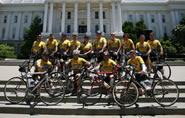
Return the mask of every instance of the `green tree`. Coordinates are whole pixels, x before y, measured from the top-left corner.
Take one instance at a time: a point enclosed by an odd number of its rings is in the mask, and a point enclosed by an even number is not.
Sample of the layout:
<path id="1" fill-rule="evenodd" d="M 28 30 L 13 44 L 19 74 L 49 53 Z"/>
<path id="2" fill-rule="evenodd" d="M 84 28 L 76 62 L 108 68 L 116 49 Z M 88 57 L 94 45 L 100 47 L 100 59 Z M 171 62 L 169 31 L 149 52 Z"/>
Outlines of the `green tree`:
<path id="1" fill-rule="evenodd" d="M 144 34 L 144 32 L 146 29 L 146 25 L 144 24 L 144 20 L 142 19 L 136 23 L 136 26 L 134 26 L 132 22 L 125 22 L 122 27 L 124 33 L 128 33 L 130 37 L 133 41 L 135 43 L 137 43 L 139 40 L 138 39 L 141 34 Z"/>
<path id="2" fill-rule="evenodd" d="M 128 33 L 129 34 L 129 38 L 133 40 L 134 42 L 135 43 L 137 39 L 137 36 L 135 32 L 136 31 L 134 26 L 132 22 L 125 22 L 122 27 L 122 29 L 124 33 Z"/>
<path id="3" fill-rule="evenodd" d="M 42 28 L 41 19 L 40 20 L 39 16 L 36 16 L 33 20 L 31 24 L 29 29 L 25 31 L 24 37 L 24 41 L 21 46 L 21 55 L 19 55 L 19 57 L 24 58 L 29 58 L 29 57 L 31 50 L 33 42 L 36 40 L 37 35 L 38 35 L 42 32 Z"/>
<path id="4" fill-rule="evenodd" d="M 144 34 L 144 33 L 147 28 L 145 24 L 144 25 L 144 20 L 142 19 L 136 23 L 136 34 L 138 39 L 140 35 L 143 34 Z"/>
<path id="5" fill-rule="evenodd" d="M 172 31 L 173 35 L 174 35 L 176 40 L 183 45 L 185 45 L 185 18 L 183 18 L 181 22 L 179 22 L 181 23 L 177 25 Z"/>
<path id="6" fill-rule="evenodd" d="M 0 58 L 16 58 L 14 47 L 9 46 L 1 44 L 0 45 Z"/>

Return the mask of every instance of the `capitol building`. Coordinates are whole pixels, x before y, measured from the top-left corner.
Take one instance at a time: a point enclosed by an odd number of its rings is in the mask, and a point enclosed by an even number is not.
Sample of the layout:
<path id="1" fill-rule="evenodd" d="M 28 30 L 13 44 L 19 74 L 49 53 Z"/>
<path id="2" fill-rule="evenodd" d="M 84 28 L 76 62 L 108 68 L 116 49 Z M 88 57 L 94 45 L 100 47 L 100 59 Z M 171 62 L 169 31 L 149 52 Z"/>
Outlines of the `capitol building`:
<path id="1" fill-rule="evenodd" d="M 39 16 L 43 25 L 42 35 L 47 36 L 52 32 L 55 36 L 59 36 L 63 32 L 67 32 L 70 36 L 73 32 L 78 33 L 79 36 L 87 35 L 91 36 L 95 36 L 97 30 L 101 30 L 105 36 L 110 36 L 110 32 L 116 32 L 117 37 L 123 35 L 122 29 L 122 25 L 125 21 L 129 21 L 134 24 L 142 19 L 144 19 L 146 25 L 148 30 L 152 30 L 155 32 L 156 38 L 162 38 L 166 33 L 169 37 L 172 35 L 171 31 L 185 16 L 185 0 L 0 0 L 0 43 L 4 43 L 21 42 L 24 38 L 24 31 L 29 28 L 30 25 L 35 16 Z"/>

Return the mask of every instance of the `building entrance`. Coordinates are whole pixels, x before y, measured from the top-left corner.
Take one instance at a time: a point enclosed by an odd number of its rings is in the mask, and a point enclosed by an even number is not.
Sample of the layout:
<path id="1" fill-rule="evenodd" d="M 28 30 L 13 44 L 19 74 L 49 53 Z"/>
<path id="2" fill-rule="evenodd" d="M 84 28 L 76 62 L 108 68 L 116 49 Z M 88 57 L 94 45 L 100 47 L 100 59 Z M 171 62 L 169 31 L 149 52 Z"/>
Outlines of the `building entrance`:
<path id="1" fill-rule="evenodd" d="M 80 25 L 78 30 L 80 34 L 81 33 L 86 33 L 87 31 L 87 26 L 81 25 Z"/>

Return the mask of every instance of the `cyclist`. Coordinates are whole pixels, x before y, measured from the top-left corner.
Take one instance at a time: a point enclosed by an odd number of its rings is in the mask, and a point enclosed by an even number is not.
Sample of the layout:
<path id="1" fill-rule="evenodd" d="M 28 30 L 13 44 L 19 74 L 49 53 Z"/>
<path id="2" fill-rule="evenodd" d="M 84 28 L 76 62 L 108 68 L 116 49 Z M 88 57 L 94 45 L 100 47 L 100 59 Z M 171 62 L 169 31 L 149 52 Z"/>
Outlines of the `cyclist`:
<path id="1" fill-rule="evenodd" d="M 84 59 L 79 57 L 80 51 L 78 50 L 73 50 L 73 58 L 64 64 L 67 65 L 71 66 L 72 69 L 74 73 L 74 78 L 71 79 L 74 80 L 75 88 L 76 90 L 77 88 L 77 92 L 80 92 L 80 79 L 82 78 L 78 78 L 80 75 L 81 70 L 85 65 L 90 66 L 90 63 Z M 74 93 L 75 95 L 76 91 L 75 89 L 73 95 Z"/>
<path id="2" fill-rule="evenodd" d="M 61 36 L 61 40 L 59 40 L 58 45 L 58 49 L 59 55 L 58 55 L 60 59 L 61 67 L 61 71 L 64 71 L 62 70 L 63 68 L 63 62 L 66 61 L 67 61 L 68 57 L 68 55 L 67 55 L 69 51 L 70 46 L 70 42 L 67 38 L 67 33 L 65 32 L 63 32 Z"/>
<path id="3" fill-rule="evenodd" d="M 58 46 L 57 40 L 55 39 L 54 38 L 54 34 L 50 34 L 49 39 L 46 40 L 46 44 L 48 53 L 52 58 L 57 51 L 58 49 L 57 45 Z"/>
<path id="4" fill-rule="evenodd" d="M 146 86 L 144 82 L 143 81 L 147 79 L 147 77 L 145 73 L 146 73 L 146 69 L 147 69 L 143 60 L 141 57 L 136 55 L 136 51 L 135 50 L 131 50 L 129 54 L 130 56 L 130 58 L 127 63 L 128 63 L 128 65 L 134 68 L 137 73 L 135 74 L 136 80 L 142 84 L 147 90 L 151 89 L 150 87 Z M 144 94 L 144 90 L 140 89 L 139 90 L 140 94 Z"/>
<path id="5" fill-rule="evenodd" d="M 149 36 L 150 40 L 146 41 L 150 44 L 152 50 L 151 51 L 150 56 L 151 62 L 153 62 L 157 61 L 158 64 L 158 61 L 161 61 L 159 60 L 157 60 L 157 56 L 163 56 L 163 48 L 159 40 L 156 40 L 154 36 L 154 32 L 151 32 Z M 162 74 L 165 79 L 167 77 L 164 75 L 164 71 L 163 66 L 158 66 L 157 69 L 155 68 L 152 69 L 155 71 L 159 70 Z M 161 55 L 158 55 L 159 54 Z"/>
<path id="6" fill-rule="evenodd" d="M 84 36 L 84 41 L 81 45 L 80 49 L 81 53 L 81 56 L 85 58 L 86 60 L 90 61 L 91 57 L 92 48 L 92 44 L 88 41 L 89 39 L 89 37 L 88 36 Z"/>
<path id="7" fill-rule="evenodd" d="M 111 40 L 109 40 L 108 45 L 108 49 L 109 53 L 113 60 L 117 60 L 118 64 L 120 61 L 120 57 L 121 57 L 120 53 L 121 45 L 120 39 L 116 38 L 115 39 L 115 34 L 113 31 L 111 34 Z"/>
<path id="8" fill-rule="evenodd" d="M 142 35 L 140 35 L 140 43 L 139 41 L 136 45 L 136 49 L 141 55 L 141 56 L 145 63 L 147 67 L 147 71 L 150 72 L 151 67 L 150 66 L 150 62 L 151 64 L 150 60 L 149 55 L 151 51 L 151 48 L 149 43 L 145 42 L 145 37 L 142 33 Z"/>
<path id="9" fill-rule="evenodd" d="M 152 62 L 156 60 L 155 56 L 156 56 L 157 53 L 159 53 L 162 57 L 163 53 L 163 48 L 159 40 L 156 40 L 154 36 L 154 32 L 151 32 L 149 36 L 150 40 L 146 41 L 149 43 L 152 50 L 151 51 L 151 55 L 150 53 L 151 60 Z"/>
<path id="10" fill-rule="evenodd" d="M 103 53 L 103 58 L 104 60 L 100 62 L 100 64 L 92 70 L 100 70 L 100 72 L 105 72 L 109 73 L 105 75 L 108 77 L 106 77 L 105 82 L 109 84 L 111 89 L 113 86 L 114 78 L 114 74 L 111 73 L 114 72 L 116 68 L 116 64 L 117 66 L 116 62 L 111 59 L 110 58 L 109 52 L 107 51 Z"/>
<path id="11" fill-rule="evenodd" d="M 47 71 L 48 73 L 51 72 L 52 66 L 52 64 L 49 60 L 49 55 L 47 53 L 43 53 L 42 58 L 43 59 L 38 59 L 35 64 L 35 72 L 43 72 Z M 39 75 L 34 75 L 33 77 L 35 81 L 35 85 L 36 84 L 43 78 L 44 78 L 44 75 L 41 75 L 37 74 Z M 35 94 L 39 94 L 40 93 L 39 89 L 40 91 L 39 86 L 37 90 L 38 91 L 34 91 L 38 93 Z"/>
<path id="12" fill-rule="evenodd" d="M 77 33 L 73 33 L 72 35 L 73 39 L 74 40 L 70 41 L 70 54 L 72 54 L 73 50 L 79 50 L 81 45 L 80 41 L 77 40 Z"/>
<path id="13" fill-rule="evenodd" d="M 37 38 L 36 42 L 35 40 L 34 42 L 31 49 L 31 54 L 33 58 L 37 59 L 41 58 L 41 56 L 45 51 L 46 53 L 46 48 L 45 44 L 42 40 L 42 35 L 38 35 Z"/>
<path id="14" fill-rule="evenodd" d="M 122 53 L 125 54 L 129 53 L 130 50 L 135 50 L 135 46 L 132 40 L 130 39 L 129 38 L 129 34 L 127 33 L 126 32 L 123 36 L 122 45 Z"/>
<path id="15" fill-rule="evenodd" d="M 97 31 L 97 38 L 93 43 L 93 49 L 92 53 L 97 53 L 98 63 L 99 63 L 103 60 L 102 55 L 105 50 L 106 50 L 107 42 L 106 38 L 102 37 L 102 32 L 101 31 Z"/>

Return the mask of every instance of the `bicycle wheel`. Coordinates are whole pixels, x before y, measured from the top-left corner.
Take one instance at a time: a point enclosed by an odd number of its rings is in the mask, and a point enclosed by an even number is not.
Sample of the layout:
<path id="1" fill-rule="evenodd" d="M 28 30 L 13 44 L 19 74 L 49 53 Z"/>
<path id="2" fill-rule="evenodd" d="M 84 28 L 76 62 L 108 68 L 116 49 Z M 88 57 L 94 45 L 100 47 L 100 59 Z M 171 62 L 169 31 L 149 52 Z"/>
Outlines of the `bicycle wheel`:
<path id="1" fill-rule="evenodd" d="M 101 98 L 102 94 L 101 90 L 102 90 L 100 83 L 96 82 L 98 81 L 93 81 L 93 78 L 89 77 L 87 77 L 82 81 L 81 82 L 81 91 L 77 93 L 77 96 L 80 102 L 85 105 L 93 105 L 99 102 Z"/>
<path id="2" fill-rule="evenodd" d="M 157 70 L 159 70 L 162 74 L 164 79 L 169 79 L 171 76 L 171 69 L 169 65 L 170 64 L 168 64 L 165 62 L 159 62 L 161 63 L 156 65 L 158 65 Z"/>
<path id="3" fill-rule="evenodd" d="M 154 87 L 153 92 L 153 96 L 156 102 L 160 105 L 164 107 L 170 106 L 174 104 L 175 104 L 179 97 L 179 91 L 177 86 L 173 81 L 168 79 L 166 80 L 163 79 L 163 80 L 158 81 Z"/>
<path id="4" fill-rule="evenodd" d="M 8 100 L 10 103 L 17 104 L 21 102 L 25 99 L 27 88 L 26 82 L 21 78 L 19 77 L 14 77 L 10 79 L 9 79 L 5 85 L 4 90 L 4 95 L 7 101 Z"/>
<path id="5" fill-rule="evenodd" d="M 122 107 L 127 107 L 131 106 L 137 102 L 139 95 L 138 89 L 136 85 L 132 82 L 133 83 L 128 82 L 128 80 L 124 80 L 119 82 L 113 87 L 112 95 L 113 93 L 113 98 L 118 105 Z"/>
<path id="6" fill-rule="evenodd" d="M 65 87 L 63 82 L 62 84 L 62 81 L 55 77 L 50 77 L 50 78 L 41 84 L 40 89 L 40 97 L 41 101 L 47 105 L 55 105 L 62 101 L 64 97 L 65 93 L 65 89 L 67 87 Z"/>

